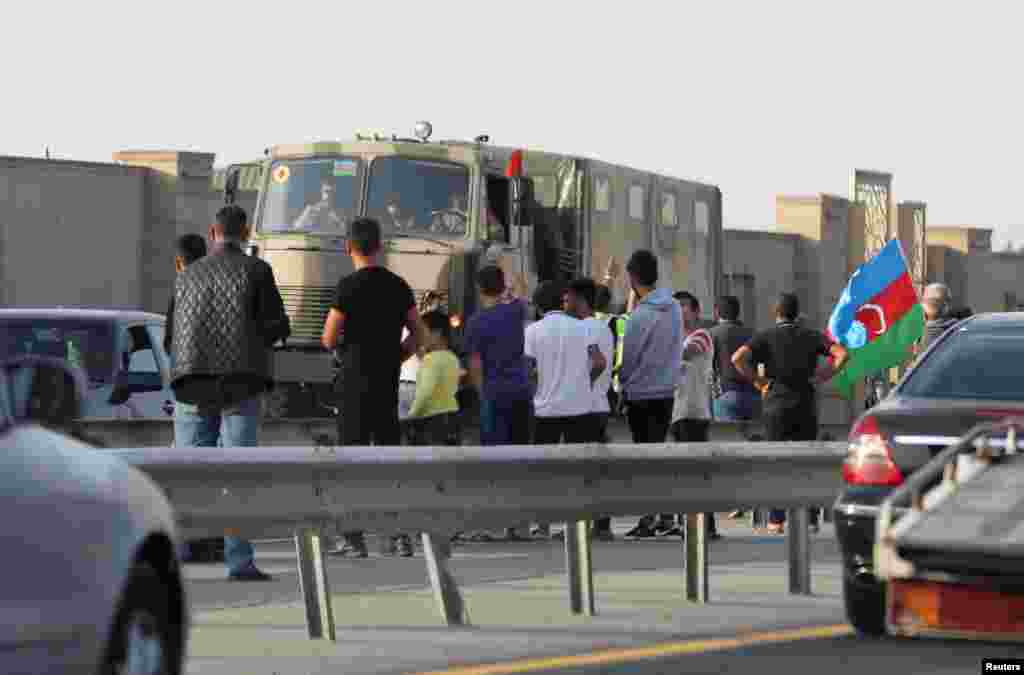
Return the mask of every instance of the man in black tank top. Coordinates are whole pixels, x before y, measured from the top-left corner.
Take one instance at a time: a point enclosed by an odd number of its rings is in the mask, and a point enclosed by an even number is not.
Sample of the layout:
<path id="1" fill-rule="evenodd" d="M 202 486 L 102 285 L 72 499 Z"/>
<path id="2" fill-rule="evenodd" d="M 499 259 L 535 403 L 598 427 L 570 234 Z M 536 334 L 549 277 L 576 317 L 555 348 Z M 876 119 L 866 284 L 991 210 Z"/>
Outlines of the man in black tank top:
<path id="1" fill-rule="evenodd" d="M 764 397 L 762 416 L 767 441 L 812 441 L 818 438 L 818 418 L 815 383 L 822 381 L 818 376 L 819 356 L 835 356 L 833 375 L 846 364 L 847 352 L 841 345 L 833 344 L 823 333 L 800 326 L 797 321 L 799 314 L 799 301 L 795 295 L 783 292 L 776 307 L 776 327 L 754 334 L 750 342 L 737 350 L 731 359 L 737 371 L 754 383 Z M 769 529 L 782 532 L 786 512 L 774 509 L 769 516 Z M 754 376 L 753 364 L 764 364 L 765 376 Z"/>

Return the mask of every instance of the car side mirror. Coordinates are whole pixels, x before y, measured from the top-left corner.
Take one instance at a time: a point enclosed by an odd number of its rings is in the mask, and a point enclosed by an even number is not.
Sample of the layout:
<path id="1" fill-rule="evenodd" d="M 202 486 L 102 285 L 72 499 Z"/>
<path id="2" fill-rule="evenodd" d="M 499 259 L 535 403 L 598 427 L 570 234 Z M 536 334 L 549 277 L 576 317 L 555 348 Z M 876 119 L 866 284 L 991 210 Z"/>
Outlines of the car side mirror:
<path id="1" fill-rule="evenodd" d="M 81 376 L 73 370 L 62 360 L 35 356 L 27 356 L 3 362 L 4 384 L 7 389 L 7 397 L 10 402 L 14 419 L 19 422 L 32 423 L 53 427 L 67 426 L 80 417 L 85 386 Z"/>
<path id="2" fill-rule="evenodd" d="M 142 372 L 143 373 L 122 371 L 117 374 L 109 401 L 113 405 L 121 405 L 128 401 L 133 394 L 163 391 L 163 381 L 160 373 Z"/>

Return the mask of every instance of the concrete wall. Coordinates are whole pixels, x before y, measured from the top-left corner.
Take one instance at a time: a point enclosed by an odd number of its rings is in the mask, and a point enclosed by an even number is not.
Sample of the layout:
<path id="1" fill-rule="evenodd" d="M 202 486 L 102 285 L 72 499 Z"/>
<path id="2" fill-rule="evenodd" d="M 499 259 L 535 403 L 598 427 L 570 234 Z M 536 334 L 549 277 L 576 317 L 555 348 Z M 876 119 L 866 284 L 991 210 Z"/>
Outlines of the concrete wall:
<path id="1" fill-rule="evenodd" d="M 1024 302 L 1024 254 L 988 252 L 986 253 L 971 253 L 961 258 L 965 268 L 963 274 L 967 281 L 965 293 L 955 300 L 956 304 L 965 304 L 976 313 L 989 312 L 1015 311 L 1018 304 Z"/>
<path id="2" fill-rule="evenodd" d="M 758 329 L 769 328 L 775 322 L 771 314 L 771 309 L 780 293 L 792 290 L 795 286 L 794 268 L 799 242 L 799 236 L 783 233 L 729 229 L 725 231 L 724 272 L 731 293 L 741 299 L 741 319 Z M 737 292 L 737 281 L 746 276 L 752 277 L 755 291 L 753 303 L 747 302 L 741 293 Z"/>
<path id="3" fill-rule="evenodd" d="M 146 172 L 140 169 L 113 165 L 3 157 L 0 164 L 0 304 L 10 306 L 49 305 L 55 304 L 133 308 L 140 306 L 142 299 L 141 223 L 146 213 L 145 185 Z"/>
<path id="4" fill-rule="evenodd" d="M 191 231 L 205 236 L 218 208 L 222 205 L 222 195 L 212 190 L 209 175 L 196 168 L 195 153 L 155 153 L 161 158 L 150 166 L 76 162 L 0 156 L 0 306 L 61 305 L 139 309 L 163 313 L 174 286 L 174 240 L 180 235 Z M 238 201 L 251 215 L 255 202 L 255 192 L 242 192 Z M 169 163 L 167 154 L 183 156 Z"/>

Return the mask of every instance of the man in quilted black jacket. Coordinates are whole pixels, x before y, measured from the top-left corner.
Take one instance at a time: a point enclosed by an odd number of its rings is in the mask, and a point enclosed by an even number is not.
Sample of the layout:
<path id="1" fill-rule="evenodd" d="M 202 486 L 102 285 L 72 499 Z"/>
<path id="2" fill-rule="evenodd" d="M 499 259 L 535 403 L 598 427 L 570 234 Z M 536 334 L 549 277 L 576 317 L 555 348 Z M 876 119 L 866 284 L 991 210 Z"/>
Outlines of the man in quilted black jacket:
<path id="1" fill-rule="evenodd" d="M 212 244 L 210 254 L 187 267 L 176 279 L 173 322 L 169 322 L 173 361 L 171 377 L 177 403 L 175 409 L 175 443 L 177 447 L 237 447 L 257 445 L 263 394 L 272 388 L 271 349 L 274 343 L 290 336 L 290 326 L 270 265 L 245 253 L 242 248 L 250 233 L 246 212 L 236 205 L 228 205 L 219 210 L 208 234 Z M 265 580 L 270 578 L 255 566 L 252 543 L 232 537 L 225 537 L 225 559 L 231 580 Z"/>

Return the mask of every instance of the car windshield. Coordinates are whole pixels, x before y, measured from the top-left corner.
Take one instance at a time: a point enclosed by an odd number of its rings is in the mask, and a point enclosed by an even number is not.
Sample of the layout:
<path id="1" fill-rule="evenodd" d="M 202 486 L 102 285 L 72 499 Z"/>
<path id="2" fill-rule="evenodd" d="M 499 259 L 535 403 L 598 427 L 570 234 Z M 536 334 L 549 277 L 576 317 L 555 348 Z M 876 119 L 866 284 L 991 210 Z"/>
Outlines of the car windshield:
<path id="1" fill-rule="evenodd" d="M 65 360 L 70 366 L 84 370 L 90 382 L 105 384 L 113 380 L 115 341 L 111 324 L 100 320 L 38 319 L 0 319 L 0 360 L 29 355 L 46 356 Z"/>
<path id="2" fill-rule="evenodd" d="M 361 161 L 355 158 L 342 157 L 327 159 L 311 159 L 274 162 L 270 170 L 269 187 L 264 194 L 259 229 L 264 232 L 318 233 L 347 236 L 348 226 L 356 215 Z"/>
<path id="3" fill-rule="evenodd" d="M 911 397 L 946 399 L 969 399 L 1011 401 L 1024 401 L 1024 330 L 1010 330 L 972 332 L 967 327 L 947 337 L 913 372 L 900 389 L 900 394 Z"/>
<path id="4" fill-rule="evenodd" d="M 378 220 L 387 235 L 421 234 L 464 237 L 467 231 L 468 213 L 469 171 L 467 167 L 453 163 L 395 157 L 383 157 L 374 160 L 370 171 L 367 215 Z"/>

